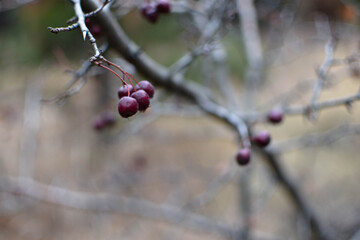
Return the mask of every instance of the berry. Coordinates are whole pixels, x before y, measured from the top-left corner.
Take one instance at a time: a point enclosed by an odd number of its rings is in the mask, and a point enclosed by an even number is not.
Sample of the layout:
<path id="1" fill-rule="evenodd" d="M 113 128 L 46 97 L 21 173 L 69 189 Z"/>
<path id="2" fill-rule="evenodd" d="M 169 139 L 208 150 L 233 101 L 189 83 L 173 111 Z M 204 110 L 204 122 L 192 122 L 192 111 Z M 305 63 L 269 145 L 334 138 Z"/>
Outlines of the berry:
<path id="1" fill-rule="evenodd" d="M 104 122 L 102 117 L 101 116 L 97 116 L 93 121 L 93 128 L 96 130 L 101 131 L 105 126 L 105 122 Z"/>
<path id="2" fill-rule="evenodd" d="M 137 84 L 135 88 L 137 89 L 135 90 L 139 90 L 141 89 L 145 91 L 151 99 L 153 97 L 154 93 L 154 87 L 149 81 L 145 80 L 144 80 L 142 81 L 141 81 Z"/>
<path id="3" fill-rule="evenodd" d="M 141 8 L 141 12 L 144 18 L 146 18 L 149 22 L 154 23 L 158 20 L 158 13 L 155 5 L 150 3 L 144 3 Z"/>
<path id="4" fill-rule="evenodd" d="M 236 160 L 239 165 L 245 165 L 249 163 L 250 159 L 250 149 L 248 148 L 242 148 L 244 149 L 240 149 L 237 153 L 236 156 Z"/>
<path id="5" fill-rule="evenodd" d="M 85 21 L 85 23 L 88 28 L 92 34 L 95 38 L 100 37 L 103 35 L 99 25 L 95 23 L 90 18 L 86 18 Z"/>
<path id="6" fill-rule="evenodd" d="M 160 13 L 169 13 L 170 11 L 170 4 L 168 0 L 159 0 L 156 5 L 157 12 Z"/>
<path id="7" fill-rule="evenodd" d="M 125 96 L 121 98 L 118 104 L 118 111 L 120 115 L 124 118 L 128 118 L 128 117 L 132 116 L 137 113 L 138 109 L 138 104 L 136 100 L 134 98 Z"/>
<path id="8" fill-rule="evenodd" d="M 103 112 L 102 119 L 106 126 L 111 126 L 115 124 L 116 120 L 115 114 L 114 113 L 110 111 L 106 111 L 104 114 Z"/>
<path id="9" fill-rule="evenodd" d="M 120 99 L 125 96 L 130 96 L 134 91 L 135 93 L 135 91 L 132 85 L 123 85 L 119 88 L 118 93 L 118 95 L 119 99 Z M 129 93 L 128 91 L 129 88 Z"/>
<path id="10" fill-rule="evenodd" d="M 279 109 L 274 109 L 268 113 L 267 118 L 268 121 L 275 124 L 281 122 L 283 118 L 283 114 L 281 110 Z"/>
<path id="11" fill-rule="evenodd" d="M 266 131 L 262 131 L 260 132 L 253 137 L 252 140 L 257 146 L 261 147 L 265 147 L 271 142 L 271 138 L 270 134 Z"/>
<path id="12" fill-rule="evenodd" d="M 149 95 L 143 90 L 141 89 L 139 90 L 138 90 L 131 95 L 132 98 L 136 99 L 137 102 L 139 107 L 138 106 L 139 111 L 144 111 L 149 107 L 150 103 Z"/>

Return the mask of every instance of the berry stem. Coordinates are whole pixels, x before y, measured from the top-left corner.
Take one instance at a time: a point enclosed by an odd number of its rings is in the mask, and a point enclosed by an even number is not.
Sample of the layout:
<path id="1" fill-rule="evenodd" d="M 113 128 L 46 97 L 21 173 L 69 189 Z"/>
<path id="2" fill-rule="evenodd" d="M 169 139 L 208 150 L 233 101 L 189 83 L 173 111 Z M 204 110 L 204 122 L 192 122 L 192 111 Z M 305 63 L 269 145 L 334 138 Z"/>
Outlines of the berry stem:
<path id="1" fill-rule="evenodd" d="M 136 83 L 137 84 L 138 84 L 137 80 L 129 73 L 122 69 L 121 67 L 114 63 L 104 58 L 103 61 L 112 66 L 116 68 L 121 72 L 123 73 L 123 77 L 125 75 L 133 87 L 135 88 L 135 86 L 131 80 L 132 78 Z M 124 78 L 125 80 L 125 77 Z"/>
<path id="2" fill-rule="evenodd" d="M 96 66 L 97 64 L 98 66 L 103 68 L 111 72 L 117 76 L 123 83 L 124 84 L 127 86 L 128 85 L 121 76 L 119 76 L 116 72 L 109 68 L 105 66 L 98 62 L 95 62 Z"/>

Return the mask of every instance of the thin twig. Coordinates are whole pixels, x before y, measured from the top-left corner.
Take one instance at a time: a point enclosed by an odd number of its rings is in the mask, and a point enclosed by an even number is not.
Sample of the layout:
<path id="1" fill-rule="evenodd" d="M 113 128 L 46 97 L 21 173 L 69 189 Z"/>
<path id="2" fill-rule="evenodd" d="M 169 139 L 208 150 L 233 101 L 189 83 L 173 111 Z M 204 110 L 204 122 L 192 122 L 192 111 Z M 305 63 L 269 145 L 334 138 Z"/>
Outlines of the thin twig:
<path id="1" fill-rule="evenodd" d="M 93 11 L 89 13 L 84 14 L 85 19 L 88 18 L 96 16 L 97 14 L 103 10 L 105 6 L 111 2 L 113 0 L 105 0 L 103 4 L 100 7 Z M 76 16 L 75 15 L 74 17 L 70 19 L 65 23 L 70 24 L 78 21 L 78 17 Z"/>
<path id="2" fill-rule="evenodd" d="M 356 124 L 350 125 L 352 124 L 343 124 L 325 132 L 319 133 L 313 133 L 291 139 L 286 140 L 281 142 L 278 142 L 271 146 L 272 151 L 279 153 L 281 153 L 293 150 L 298 150 L 303 148 L 323 146 L 333 143 L 344 137 L 351 135 L 360 134 L 360 125 Z"/>
<path id="3" fill-rule="evenodd" d="M 56 102 L 61 103 L 66 100 L 66 99 L 79 92 L 86 82 L 86 75 L 93 65 L 92 63 L 88 61 L 84 61 L 82 65 L 78 70 L 73 73 L 73 78 L 70 80 L 65 88 L 66 90 L 64 91 L 60 94 L 51 98 L 47 98 L 41 100 L 44 102 L 51 103 Z M 106 42 L 99 48 L 103 55 L 108 49 L 110 45 Z"/>
<path id="4" fill-rule="evenodd" d="M 317 74 L 318 78 L 314 86 L 310 102 L 311 110 L 311 112 L 309 112 L 309 117 L 313 118 L 316 117 L 316 109 L 313 108 L 313 106 L 316 102 L 327 79 L 327 73 L 328 73 L 333 62 L 334 53 L 337 43 L 337 39 L 334 37 L 332 37 L 325 46 L 325 56 L 324 60 L 322 64 L 317 71 Z"/>

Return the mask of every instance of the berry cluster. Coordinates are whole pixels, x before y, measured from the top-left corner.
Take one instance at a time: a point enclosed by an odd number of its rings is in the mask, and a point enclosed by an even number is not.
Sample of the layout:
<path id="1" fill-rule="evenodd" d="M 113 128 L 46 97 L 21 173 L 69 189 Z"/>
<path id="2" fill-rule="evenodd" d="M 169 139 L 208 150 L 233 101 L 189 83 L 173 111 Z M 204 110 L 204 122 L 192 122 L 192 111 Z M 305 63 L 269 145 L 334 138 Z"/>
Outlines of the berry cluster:
<path id="1" fill-rule="evenodd" d="M 110 127 L 114 125 L 116 121 L 115 115 L 113 112 L 109 111 L 106 111 L 101 114 L 95 117 L 93 121 L 93 128 L 96 130 L 100 131 L 104 129 L 105 128 Z"/>
<path id="2" fill-rule="evenodd" d="M 157 0 L 157 2 L 155 3 L 151 2 L 147 2 L 142 5 L 141 8 L 141 12 L 142 16 L 148 20 L 149 22 L 153 23 L 157 22 L 160 13 L 161 14 L 166 14 L 170 12 L 170 4 L 168 0 Z"/>
<path id="3" fill-rule="evenodd" d="M 150 103 L 150 98 L 152 98 L 154 94 L 154 87 L 149 81 L 143 80 L 138 83 L 135 87 L 131 85 L 125 84 L 119 88 L 118 93 L 119 100 L 118 107 L 119 114 L 124 118 L 127 118 L 134 115 L 139 111 L 145 111 L 149 107 Z"/>
<path id="4" fill-rule="evenodd" d="M 271 135 L 266 131 L 261 131 L 257 133 L 257 134 L 250 138 L 252 144 L 253 144 L 259 147 L 263 148 L 269 145 L 271 141 Z M 246 147 L 241 149 L 236 153 L 236 160 L 238 164 L 242 166 L 248 164 L 250 160 L 251 150 L 250 152 L 250 147 Z M 283 118 L 283 112 L 279 109 L 272 109 L 266 116 L 266 120 L 270 123 L 274 124 L 278 124 L 282 122 Z"/>
<path id="5" fill-rule="evenodd" d="M 123 85 L 119 88 L 117 93 L 119 98 L 118 107 L 118 111 L 121 117 L 126 118 L 135 115 L 139 111 L 144 111 L 148 108 L 150 104 L 150 100 L 154 95 L 154 88 L 152 84 L 148 81 L 144 80 L 139 82 L 129 73 L 124 70 L 119 66 L 113 63 L 103 57 L 100 59 L 92 59 L 91 62 L 100 67 L 104 68 L 112 73 L 121 80 Z M 122 77 L 113 70 L 103 64 L 103 62 L 117 69 L 122 73 Z M 126 83 L 126 78 L 127 79 L 130 84 Z M 133 80 L 136 84 L 134 86 Z"/>

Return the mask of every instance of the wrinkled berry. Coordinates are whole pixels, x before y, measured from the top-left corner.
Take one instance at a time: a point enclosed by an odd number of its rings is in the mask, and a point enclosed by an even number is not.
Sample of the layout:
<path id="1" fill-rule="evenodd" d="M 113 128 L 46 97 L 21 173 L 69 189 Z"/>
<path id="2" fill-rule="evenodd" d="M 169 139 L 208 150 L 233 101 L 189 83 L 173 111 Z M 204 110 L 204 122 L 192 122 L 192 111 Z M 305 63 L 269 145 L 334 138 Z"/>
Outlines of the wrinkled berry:
<path id="1" fill-rule="evenodd" d="M 283 118 L 283 114 L 281 110 L 279 109 L 273 109 L 273 110 L 269 112 L 267 116 L 267 120 L 272 123 L 279 123 L 281 122 Z"/>
<path id="2" fill-rule="evenodd" d="M 142 81 L 141 81 L 137 84 L 135 88 L 137 89 L 135 90 L 139 90 L 141 89 L 145 91 L 151 99 L 153 97 L 154 93 L 154 87 L 149 81 L 145 80 L 144 80 Z"/>
<path id="3" fill-rule="evenodd" d="M 244 149 L 240 149 L 237 153 L 236 156 L 236 160 L 239 165 L 245 165 L 249 163 L 250 159 L 250 149 L 248 148 L 242 148 Z"/>
<path id="4" fill-rule="evenodd" d="M 266 147 L 271 141 L 271 137 L 269 133 L 270 132 L 264 131 L 260 131 L 262 132 L 257 133 L 252 139 L 254 143 L 255 144 L 260 147 Z"/>
<path id="5" fill-rule="evenodd" d="M 118 95 L 119 99 L 120 99 L 125 96 L 129 96 L 134 92 L 136 91 L 134 90 L 133 86 L 128 84 L 129 85 L 122 85 L 118 90 Z M 128 90 L 129 88 L 129 92 Z"/>
<path id="6" fill-rule="evenodd" d="M 132 98 L 136 99 L 137 102 L 139 107 L 137 108 L 141 111 L 145 111 L 148 108 L 150 104 L 150 100 L 148 95 L 144 90 L 140 89 L 141 90 L 138 90 L 131 95 Z"/>
<path id="7" fill-rule="evenodd" d="M 169 13 L 170 11 L 170 4 L 168 0 L 159 0 L 156 5 L 157 12 L 160 13 Z"/>
<path id="8" fill-rule="evenodd" d="M 132 116 L 137 113 L 138 109 L 138 104 L 136 100 L 134 98 L 125 96 L 121 98 L 118 104 L 118 111 L 121 116 L 125 118 Z"/>

